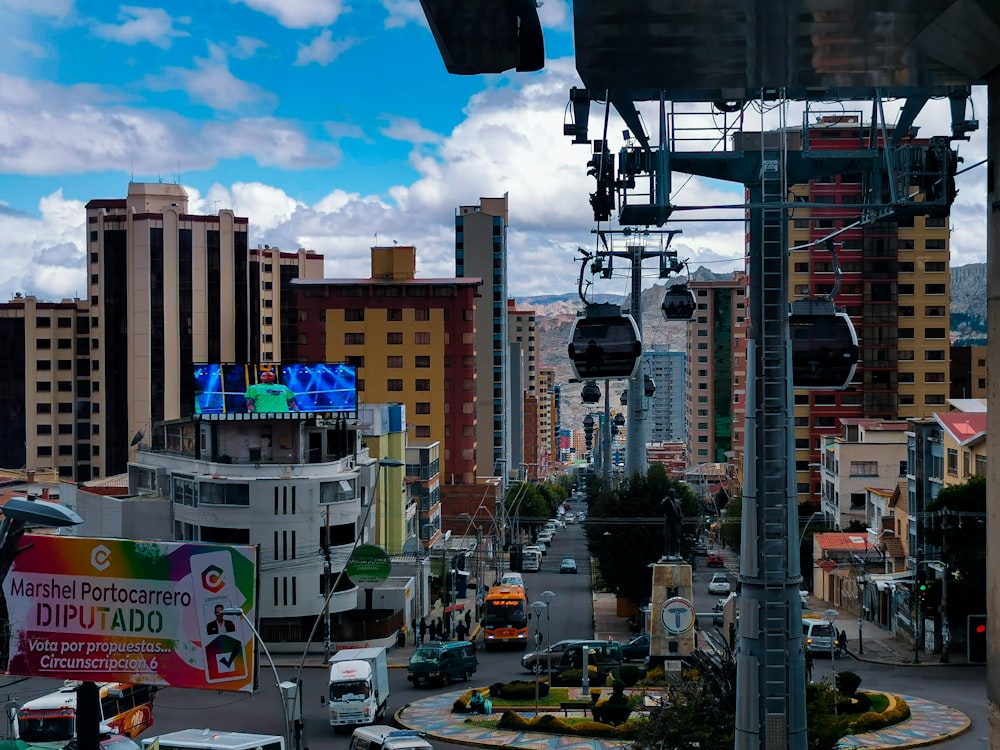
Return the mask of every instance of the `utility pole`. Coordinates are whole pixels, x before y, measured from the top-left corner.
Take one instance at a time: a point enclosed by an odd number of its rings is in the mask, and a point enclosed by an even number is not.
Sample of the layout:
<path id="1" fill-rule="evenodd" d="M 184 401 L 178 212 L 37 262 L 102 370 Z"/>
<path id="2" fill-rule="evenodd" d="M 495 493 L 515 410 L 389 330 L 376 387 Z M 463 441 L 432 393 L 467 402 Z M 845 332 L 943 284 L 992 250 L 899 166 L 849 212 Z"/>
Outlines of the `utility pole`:
<path id="1" fill-rule="evenodd" d="M 330 615 L 329 611 L 330 593 L 331 557 L 329 539 L 329 505 L 325 510 L 325 519 L 323 535 L 323 549 L 324 561 L 323 565 L 324 585 L 324 611 L 323 615 L 324 631 L 324 655 L 323 662 L 324 666 L 329 664 L 331 653 Z"/>

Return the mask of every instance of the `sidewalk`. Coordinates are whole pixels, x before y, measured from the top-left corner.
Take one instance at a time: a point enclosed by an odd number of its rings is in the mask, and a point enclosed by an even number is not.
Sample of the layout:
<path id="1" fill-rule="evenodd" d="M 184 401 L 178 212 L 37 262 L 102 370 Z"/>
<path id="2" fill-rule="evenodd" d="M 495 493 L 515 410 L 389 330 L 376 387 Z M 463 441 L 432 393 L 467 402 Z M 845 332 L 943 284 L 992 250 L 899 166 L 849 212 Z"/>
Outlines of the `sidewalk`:
<path id="1" fill-rule="evenodd" d="M 931 666 L 968 665 L 966 652 L 952 648 L 948 655 L 948 661 L 942 663 L 942 655 L 928 652 L 922 649 L 915 655 L 913 643 L 870 621 L 861 620 L 859 634 L 859 622 L 856 614 L 839 608 L 810 594 L 805 598 L 809 608 L 803 610 L 804 616 L 822 616 L 827 610 L 832 609 L 838 612 L 835 622 L 836 629 L 845 631 L 847 635 L 847 649 L 849 656 L 861 661 L 893 665 Z"/>

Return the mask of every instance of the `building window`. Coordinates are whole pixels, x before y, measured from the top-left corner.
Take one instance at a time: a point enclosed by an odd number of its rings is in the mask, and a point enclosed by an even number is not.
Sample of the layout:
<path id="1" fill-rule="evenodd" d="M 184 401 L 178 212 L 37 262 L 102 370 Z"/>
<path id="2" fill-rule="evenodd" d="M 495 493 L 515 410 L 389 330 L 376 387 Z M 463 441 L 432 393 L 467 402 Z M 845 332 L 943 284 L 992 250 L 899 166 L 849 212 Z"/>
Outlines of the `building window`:
<path id="1" fill-rule="evenodd" d="M 945 350 L 929 350 L 925 352 L 925 361 L 945 361 Z"/>
<path id="2" fill-rule="evenodd" d="M 52 426 L 49 424 L 37 424 L 36 427 L 36 435 L 52 435 Z"/>
<path id="3" fill-rule="evenodd" d="M 418 438 L 431 438 L 431 430 L 430 426 L 426 425 L 417 425 L 415 428 L 415 436 Z"/>
<path id="4" fill-rule="evenodd" d="M 930 295 L 944 295 L 946 292 L 946 284 L 925 284 L 925 294 Z"/>
<path id="5" fill-rule="evenodd" d="M 51 383 L 48 381 L 36 381 L 36 392 L 51 392 Z"/>
<path id="6" fill-rule="evenodd" d="M 901 339 L 912 339 L 914 336 L 914 328 L 898 328 L 898 337 Z"/>
<path id="7" fill-rule="evenodd" d="M 850 508 L 853 510 L 860 510 L 865 508 L 865 493 L 861 492 L 850 493 Z"/>
<path id="8" fill-rule="evenodd" d="M 365 341 L 365 333 L 344 333 L 344 344 L 348 346 L 355 345 L 364 345 Z"/>
<path id="9" fill-rule="evenodd" d="M 387 382 L 387 391 L 392 392 L 403 392 L 403 383 L 402 379 L 388 379 Z"/>
<path id="10" fill-rule="evenodd" d="M 417 379 L 415 382 L 415 390 L 419 392 L 426 392 L 430 391 L 430 379 Z"/>
<path id="11" fill-rule="evenodd" d="M 386 364 L 387 368 L 394 369 L 398 369 L 403 367 L 403 356 L 387 356 L 387 360 Z"/>
<path id="12" fill-rule="evenodd" d="M 356 499 L 356 491 L 353 482 L 349 480 L 336 480 L 338 481 L 324 482 L 320 482 L 320 504 L 350 501 Z"/>
<path id="13" fill-rule="evenodd" d="M 900 372 L 898 382 L 901 384 L 911 384 L 915 383 L 915 377 L 913 372 Z"/>
<path id="14" fill-rule="evenodd" d="M 400 308 L 388 308 L 386 311 L 386 320 L 394 322 L 399 322 L 403 320 L 403 310 Z"/>
<path id="15" fill-rule="evenodd" d="M 36 406 L 36 414 L 51 414 L 51 404 L 47 403 L 37 403 Z"/>
<path id="16" fill-rule="evenodd" d="M 431 404 L 428 402 L 417 402 L 415 405 L 415 414 L 431 414 Z"/>
<path id="17" fill-rule="evenodd" d="M 930 317 L 945 317 L 946 313 L 946 308 L 943 306 L 925 306 L 925 316 Z"/>
<path id="18" fill-rule="evenodd" d="M 416 356 L 414 359 L 414 363 L 416 368 L 428 368 L 431 366 L 430 357 L 428 356 Z"/>
<path id="19" fill-rule="evenodd" d="M 418 332 L 420 331 L 414 333 L 414 343 L 418 345 L 429 345 L 431 342 L 431 336 L 430 332 Z"/>
<path id="20" fill-rule="evenodd" d="M 925 338 L 930 339 L 941 339 L 946 338 L 946 333 L 944 328 L 925 328 Z"/>
<path id="21" fill-rule="evenodd" d="M 914 307 L 912 306 L 900 306 L 898 309 L 898 317 L 913 317 L 915 312 Z"/>
<path id="22" fill-rule="evenodd" d="M 249 485 L 245 484 L 216 482 L 200 482 L 198 502 L 203 505 L 220 505 L 249 506 Z"/>
<path id="23" fill-rule="evenodd" d="M 948 474 L 953 475 L 958 475 L 958 453 L 956 449 L 948 449 L 946 457 L 946 469 Z"/>
<path id="24" fill-rule="evenodd" d="M 386 341 L 387 345 L 399 345 L 403 344 L 403 334 L 400 332 L 388 332 L 386 335 Z"/>
<path id="25" fill-rule="evenodd" d="M 36 339 L 36 348 L 39 349 L 47 350 L 51 348 L 51 340 L 46 338 L 42 339 Z"/>
<path id="26" fill-rule="evenodd" d="M 936 405 L 943 406 L 945 403 L 945 394 L 925 394 L 924 399 L 924 405 Z"/>
<path id="27" fill-rule="evenodd" d="M 897 355 L 898 361 L 914 361 L 914 350 L 898 350 Z"/>
<path id="28" fill-rule="evenodd" d="M 943 372 L 925 372 L 924 377 L 924 383 L 942 383 L 946 382 L 945 373 Z"/>
<path id="29" fill-rule="evenodd" d="M 417 321 L 430 321 L 430 313 L 429 309 L 424 309 L 418 308 L 414 310 L 414 319 Z"/>
<path id="30" fill-rule="evenodd" d="M 878 461 L 850 461 L 850 477 L 878 477 Z"/>
<path id="31" fill-rule="evenodd" d="M 902 406 L 913 406 L 915 402 L 913 394 L 899 394 L 899 404 Z"/>

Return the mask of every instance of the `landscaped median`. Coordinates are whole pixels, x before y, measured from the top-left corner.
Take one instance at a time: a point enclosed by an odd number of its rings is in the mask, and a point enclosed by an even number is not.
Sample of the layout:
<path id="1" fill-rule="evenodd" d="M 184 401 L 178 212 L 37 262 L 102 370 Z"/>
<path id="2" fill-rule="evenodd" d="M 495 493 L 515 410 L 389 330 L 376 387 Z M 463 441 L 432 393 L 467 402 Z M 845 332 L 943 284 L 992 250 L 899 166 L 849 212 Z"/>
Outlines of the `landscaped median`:
<path id="1" fill-rule="evenodd" d="M 695 670 L 685 670 L 666 682 L 662 670 L 628 689 L 622 680 L 611 677 L 607 686 L 585 690 L 578 687 L 550 687 L 547 681 L 526 680 L 497 684 L 463 693 L 454 700 L 452 712 L 467 715 L 466 723 L 480 729 L 544 733 L 632 742 L 652 747 L 652 740 L 674 734 L 699 738 L 702 747 L 731 745 L 734 729 L 734 694 L 718 689 L 720 684 Z M 810 748 L 828 750 L 836 747 L 844 736 L 873 732 L 906 720 L 911 715 L 907 702 L 897 695 L 856 690 L 861 679 L 851 672 L 839 673 L 836 686 L 828 683 L 810 683 L 807 690 Z M 475 692 L 487 693 L 493 707 L 490 715 L 474 714 L 468 702 Z M 696 721 L 690 717 L 707 715 L 715 717 L 713 722 Z"/>

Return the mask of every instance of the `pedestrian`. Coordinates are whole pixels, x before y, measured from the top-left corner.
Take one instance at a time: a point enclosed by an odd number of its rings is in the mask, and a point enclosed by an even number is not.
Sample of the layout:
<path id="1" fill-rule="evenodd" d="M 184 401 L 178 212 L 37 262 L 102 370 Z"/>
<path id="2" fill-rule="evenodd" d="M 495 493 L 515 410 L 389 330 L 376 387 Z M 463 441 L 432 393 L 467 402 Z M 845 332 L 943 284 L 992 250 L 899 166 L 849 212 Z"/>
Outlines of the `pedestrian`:
<path id="1" fill-rule="evenodd" d="M 436 628 L 437 636 L 439 640 L 445 640 L 447 635 L 442 617 L 440 615 L 436 621 Z"/>
<path id="2" fill-rule="evenodd" d="M 465 637 L 468 631 L 464 622 L 460 620 L 456 626 L 455 631 L 456 639 L 460 641 L 465 640 Z"/>
<path id="3" fill-rule="evenodd" d="M 415 646 L 418 645 L 419 642 L 416 617 L 414 617 L 411 622 L 411 629 L 413 637 L 413 642 Z"/>
<path id="4" fill-rule="evenodd" d="M 846 630 L 841 629 L 838 639 L 838 650 L 842 653 L 847 651 L 847 637 Z"/>
<path id="5" fill-rule="evenodd" d="M 437 639 L 438 634 L 436 621 L 432 620 L 429 626 L 429 638 L 432 642 Z"/>
<path id="6" fill-rule="evenodd" d="M 472 615 L 471 610 L 466 610 L 464 618 L 466 629 L 467 632 L 471 631 L 471 627 Z"/>
<path id="7" fill-rule="evenodd" d="M 804 659 L 807 682 L 812 682 L 813 666 L 813 656 L 810 649 L 806 648 L 805 650 Z"/>
<path id="8" fill-rule="evenodd" d="M 424 616 L 422 616 L 418 624 L 418 643 L 422 643 L 424 639 L 427 632 L 427 627 Z"/>

